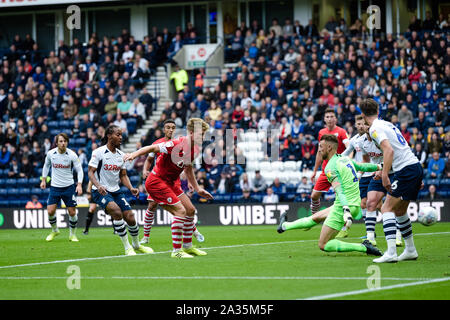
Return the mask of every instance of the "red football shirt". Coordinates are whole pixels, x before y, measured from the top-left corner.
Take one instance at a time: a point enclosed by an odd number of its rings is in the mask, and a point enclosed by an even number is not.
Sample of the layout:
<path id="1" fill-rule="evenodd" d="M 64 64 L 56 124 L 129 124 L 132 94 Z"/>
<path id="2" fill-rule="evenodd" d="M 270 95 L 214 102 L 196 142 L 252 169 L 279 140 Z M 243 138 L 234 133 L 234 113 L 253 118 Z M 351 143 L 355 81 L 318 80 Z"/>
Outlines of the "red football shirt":
<path id="1" fill-rule="evenodd" d="M 173 139 L 168 140 L 167 141 L 165 137 L 161 137 L 163 138 L 160 138 L 153 142 L 152 145 L 162 143 L 164 143 L 172 140 Z M 157 157 L 161 155 L 161 153 L 159 152 L 155 154 L 148 154 L 151 156 L 157 159 L 159 158 Z M 155 166 L 156 168 L 156 163 Z M 179 181 L 179 178 L 178 179 Z"/>
<path id="2" fill-rule="evenodd" d="M 333 134 L 334 135 L 338 138 L 338 145 L 337 154 L 341 154 L 346 148 L 344 141 L 348 140 L 348 136 L 346 131 L 342 128 L 338 126 L 337 126 L 332 130 L 331 131 L 326 127 L 324 128 L 319 131 L 318 138 L 319 142 L 323 135 Z M 328 162 L 327 160 L 324 160 L 322 164 L 322 170 L 324 170 Z"/>
<path id="3" fill-rule="evenodd" d="M 152 173 L 162 179 L 173 183 L 177 180 L 186 166 L 191 164 L 200 151 L 195 145 L 190 143 L 190 138 L 183 136 L 174 140 L 166 141 L 159 143 L 160 147 L 160 152 L 155 165 L 152 171 Z"/>

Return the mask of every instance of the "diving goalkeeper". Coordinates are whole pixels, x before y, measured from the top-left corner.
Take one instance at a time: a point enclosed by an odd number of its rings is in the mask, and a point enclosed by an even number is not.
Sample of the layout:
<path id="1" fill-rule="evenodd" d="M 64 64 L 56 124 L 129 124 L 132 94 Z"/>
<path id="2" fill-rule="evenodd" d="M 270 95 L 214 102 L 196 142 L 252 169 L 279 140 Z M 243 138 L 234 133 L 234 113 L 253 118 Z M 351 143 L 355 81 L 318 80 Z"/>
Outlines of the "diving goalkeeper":
<path id="1" fill-rule="evenodd" d="M 359 189 L 359 181 L 357 175 L 357 171 L 370 172 L 381 170 L 381 165 L 366 163 L 357 163 L 345 156 L 337 154 L 338 140 L 334 135 L 324 135 L 319 142 L 319 150 L 324 160 L 328 160 L 328 163 L 324 171 L 336 194 L 335 202 L 332 206 L 317 213 L 316 216 L 320 216 L 322 221 L 325 219 L 321 232 L 318 244 L 320 249 L 327 252 L 346 252 L 357 251 L 366 253 L 372 255 L 380 256 L 383 254 L 367 240 L 362 243 L 349 243 L 334 239 L 337 234 L 346 223 L 348 227 L 352 222 L 354 217 L 356 220 L 361 214 L 361 201 Z M 298 229 L 308 229 L 318 224 L 317 219 L 313 220 L 311 216 L 291 222 L 287 222 L 287 213 L 280 215 L 280 223 L 277 231 L 281 233 L 287 230 Z"/>

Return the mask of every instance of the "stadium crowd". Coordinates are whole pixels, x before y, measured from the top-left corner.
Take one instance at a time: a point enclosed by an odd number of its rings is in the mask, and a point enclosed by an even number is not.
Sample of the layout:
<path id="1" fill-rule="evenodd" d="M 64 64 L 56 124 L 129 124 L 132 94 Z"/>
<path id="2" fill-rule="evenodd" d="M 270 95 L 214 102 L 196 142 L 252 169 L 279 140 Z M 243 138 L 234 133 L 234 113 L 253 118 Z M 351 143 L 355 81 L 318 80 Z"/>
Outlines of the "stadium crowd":
<path id="1" fill-rule="evenodd" d="M 211 146 L 224 144 L 224 129 L 231 129 L 235 138 L 249 129 L 265 130 L 280 129 L 279 142 L 266 138 L 263 143 L 280 145 L 279 161 L 302 161 L 300 172 L 313 170 L 317 146 L 317 133 L 323 126 L 323 113 L 330 107 L 336 111 L 338 125 L 346 129 L 350 137 L 355 134 L 354 116 L 360 113 L 358 106 L 362 99 L 370 97 L 379 102 L 382 118 L 397 125 L 426 170 L 426 187 L 421 196 L 448 196 L 450 192 L 450 123 L 449 114 L 450 92 L 450 24 L 441 16 L 437 21 L 427 12 L 427 19 L 422 22 L 414 18 L 405 33 L 397 35 L 376 33 L 371 36 L 359 20 L 349 27 L 343 18 L 338 23 L 333 17 L 320 32 L 311 20 L 306 26 L 286 19 L 283 27 L 275 18 L 268 30 L 261 29 L 257 20 L 247 27 L 243 22 L 226 45 L 226 60 L 235 63 L 213 88 L 204 86 L 202 81 L 195 81 L 195 86 L 186 84 L 172 104 L 165 105 L 160 119 L 139 142 L 137 147 L 149 144 L 163 136 L 162 125 L 166 119 L 173 119 L 179 129 L 183 129 L 190 117 L 201 117 L 209 123 L 215 140 Z M 185 33 L 178 27 L 172 35 L 166 27 L 160 33 L 156 27 L 142 41 L 138 41 L 125 29 L 120 36 L 100 39 L 93 33 L 87 45 L 83 45 L 76 39 L 70 44 L 60 43 L 58 50 L 44 54 L 30 36 L 23 39 L 16 35 L 9 49 L 0 54 L 2 65 L 0 72 L 0 179 L 4 186 L 14 178 L 17 186 L 38 187 L 45 154 L 54 145 L 53 136 L 62 131 L 71 136 L 69 147 L 77 152 L 85 170 L 93 150 L 97 149 L 107 124 L 114 123 L 124 128 L 125 136 L 133 133 L 153 111 L 154 100 L 145 85 L 159 65 L 170 62 L 183 45 L 198 42 L 194 26 L 190 23 Z M 195 168 L 199 183 L 216 195 L 229 195 L 228 201 L 245 202 L 255 201 L 276 202 L 286 200 L 307 201 L 313 184 L 304 176 L 298 185 L 282 184 L 278 178 L 268 185 L 259 171 L 253 179 L 247 174 L 245 164 L 237 164 L 235 158 L 231 161 L 204 161 Z M 133 184 L 140 187 L 141 195 L 136 201 L 146 203 L 141 175 L 145 158 L 137 158 L 128 168 Z M 205 147 L 203 158 L 225 158 L 228 150 L 219 155 Z M 186 181 L 182 181 L 185 190 L 195 201 L 199 201 L 189 190 Z M 230 152 L 238 157 L 243 152 L 236 145 Z M 10 190 L 0 191 L 0 198 L 13 195 Z M 196 78 L 201 80 L 203 73 L 197 69 Z M 45 202 L 45 193 L 40 193 L 39 198 Z"/>

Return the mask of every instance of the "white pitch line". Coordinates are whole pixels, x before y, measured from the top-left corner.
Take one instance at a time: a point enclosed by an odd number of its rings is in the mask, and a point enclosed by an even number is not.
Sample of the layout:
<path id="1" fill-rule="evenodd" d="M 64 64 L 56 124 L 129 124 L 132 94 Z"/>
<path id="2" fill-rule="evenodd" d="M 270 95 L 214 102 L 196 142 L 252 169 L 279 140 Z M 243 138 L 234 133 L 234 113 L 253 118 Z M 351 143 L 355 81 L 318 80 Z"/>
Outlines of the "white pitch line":
<path id="1" fill-rule="evenodd" d="M 282 277 L 276 276 L 272 277 L 266 276 L 191 276 L 193 277 L 187 276 L 112 276 L 108 277 L 100 276 L 86 276 L 84 277 L 80 277 L 81 280 L 362 280 L 366 281 L 368 277 L 296 277 L 298 276 L 290 277 Z M 43 280 L 66 279 L 68 277 L 60 276 L 35 276 L 25 277 L 5 276 L 0 278 L 0 280 Z M 418 281 L 435 280 L 432 278 L 408 278 L 389 277 L 380 279 L 387 281 Z"/>
<path id="2" fill-rule="evenodd" d="M 120 258 L 130 257 L 129 256 L 123 255 L 118 255 L 116 256 L 109 256 L 86 258 L 72 259 L 41 262 L 14 265 L 0 266 L 0 269 L 4 269 L 13 268 L 33 266 L 53 264 L 74 262 L 91 261 L 107 259 Z M 305 240 L 287 241 L 273 242 L 265 243 L 243 244 L 238 245 L 222 246 L 206 248 L 202 248 L 202 250 L 224 249 L 241 247 L 256 246 L 272 245 L 294 243 L 317 242 L 316 238 L 315 240 Z M 433 235 L 450 234 L 450 232 L 439 232 L 435 233 L 414 234 L 414 236 L 427 235 Z M 160 252 L 155 252 L 152 254 L 158 254 L 169 253 L 172 251 L 164 251 Z M 347 238 L 350 239 L 361 239 L 360 238 L 353 238 Z M 141 255 L 135 255 L 138 256 L 143 256 Z"/>
<path id="3" fill-rule="evenodd" d="M 409 283 L 393 285 L 384 287 L 358 290 L 338 293 L 312 297 L 306 298 L 296 299 L 299 300 L 323 300 L 327 299 L 338 298 L 351 295 L 356 295 L 363 294 L 371 292 L 377 292 L 381 291 L 407 287 L 427 284 L 441 282 L 450 281 L 450 276 L 445 278 L 441 278 L 428 280 Z"/>

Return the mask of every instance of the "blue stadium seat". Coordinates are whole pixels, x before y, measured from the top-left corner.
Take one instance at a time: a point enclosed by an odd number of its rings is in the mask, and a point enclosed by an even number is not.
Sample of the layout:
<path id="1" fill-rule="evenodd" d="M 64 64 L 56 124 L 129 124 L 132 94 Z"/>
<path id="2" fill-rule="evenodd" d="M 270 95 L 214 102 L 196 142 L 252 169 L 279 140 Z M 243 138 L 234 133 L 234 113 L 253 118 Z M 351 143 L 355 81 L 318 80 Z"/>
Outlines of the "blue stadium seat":
<path id="1" fill-rule="evenodd" d="M 39 177 L 33 177 L 28 179 L 28 183 L 29 187 L 38 187 L 36 186 L 40 185 L 40 181 L 41 182 Z"/>
<path id="2" fill-rule="evenodd" d="M 62 132 L 60 133 L 65 133 L 66 134 L 70 137 L 72 134 L 72 130 L 70 129 L 64 129 L 60 131 Z"/>
<path id="3" fill-rule="evenodd" d="M 27 187 L 29 182 L 28 183 L 28 179 L 26 178 L 19 178 L 18 180 L 17 178 L 17 183 L 18 187 Z"/>
<path id="4" fill-rule="evenodd" d="M 47 124 L 49 130 L 55 129 L 59 129 L 58 121 L 49 121 Z"/>
<path id="5" fill-rule="evenodd" d="M 9 207 L 12 208 L 18 208 L 23 207 L 22 204 L 23 202 L 20 200 L 15 199 L 13 200 L 9 200 Z"/>
<path id="6" fill-rule="evenodd" d="M 38 196 L 39 199 L 42 194 L 42 189 L 36 187 L 32 187 L 34 188 L 31 188 L 30 193 L 30 195 L 34 195 Z"/>
<path id="7" fill-rule="evenodd" d="M 68 129 L 70 126 L 70 121 L 66 120 L 60 120 L 58 123 L 60 129 Z"/>
<path id="8" fill-rule="evenodd" d="M 43 168 L 41 167 L 36 167 L 38 168 L 34 168 L 36 169 L 34 170 L 37 176 L 40 176 L 38 177 L 42 176 L 42 174 Z"/>
<path id="9" fill-rule="evenodd" d="M 5 199 L 7 199 L 7 193 L 8 189 L 4 188 L 1 188 L 0 191 L 0 198 Z"/>
<path id="10" fill-rule="evenodd" d="M 13 188 L 17 186 L 17 182 L 16 179 L 11 178 L 7 178 L 5 182 L 5 186 L 8 188 Z"/>
<path id="11" fill-rule="evenodd" d="M 0 208 L 5 208 L 9 207 L 9 200 L 3 199 L 4 200 L 0 199 Z"/>
<path id="12" fill-rule="evenodd" d="M 135 118 L 128 118 L 127 120 L 126 118 L 127 127 L 129 135 L 135 133 L 137 129 L 137 122 Z"/>
<path id="13" fill-rule="evenodd" d="M 8 172 L 8 170 L 6 169 L 0 169 L 0 177 L 6 177 Z"/>
<path id="14" fill-rule="evenodd" d="M 0 187 L 1 187 L 5 186 L 6 180 L 7 179 L 1 178 L 0 179 Z"/>
<path id="15" fill-rule="evenodd" d="M 424 184 L 428 186 L 433 184 L 434 185 L 437 187 L 439 187 L 440 181 L 439 179 L 425 179 Z"/>
<path id="16" fill-rule="evenodd" d="M 7 194 L 8 198 L 15 198 L 19 197 L 20 193 L 19 189 L 17 188 L 8 188 L 7 190 Z"/>
<path id="17" fill-rule="evenodd" d="M 449 189 L 450 187 L 450 178 L 446 178 L 441 180 L 440 181 L 440 187 L 445 189 Z"/>
<path id="18" fill-rule="evenodd" d="M 60 129 L 52 129 L 48 131 L 50 132 L 50 133 L 52 137 L 53 137 L 60 133 Z"/>
<path id="19" fill-rule="evenodd" d="M 79 138 L 75 139 L 75 145 L 79 146 L 80 147 L 84 147 L 86 144 L 86 138 Z"/>
<path id="20" fill-rule="evenodd" d="M 129 176 L 130 182 L 131 182 L 133 186 L 137 186 L 139 183 L 141 179 L 139 175 L 135 175 L 130 177 Z"/>
<path id="21" fill-rule="evenodd" d="M 22 199 L 26 199 L 30 200 L 29 199 L 31 196 L 30 190 L 32 189 L 28 188 L 19 188 L 19 198 Z"/>
<path id="22" fill-rule="evenodd" d="M 50 188 L 48 187 L 45 189 L 41 189 L 41 196 L 46 199 L 47 199 L 50 192 Z"/>

